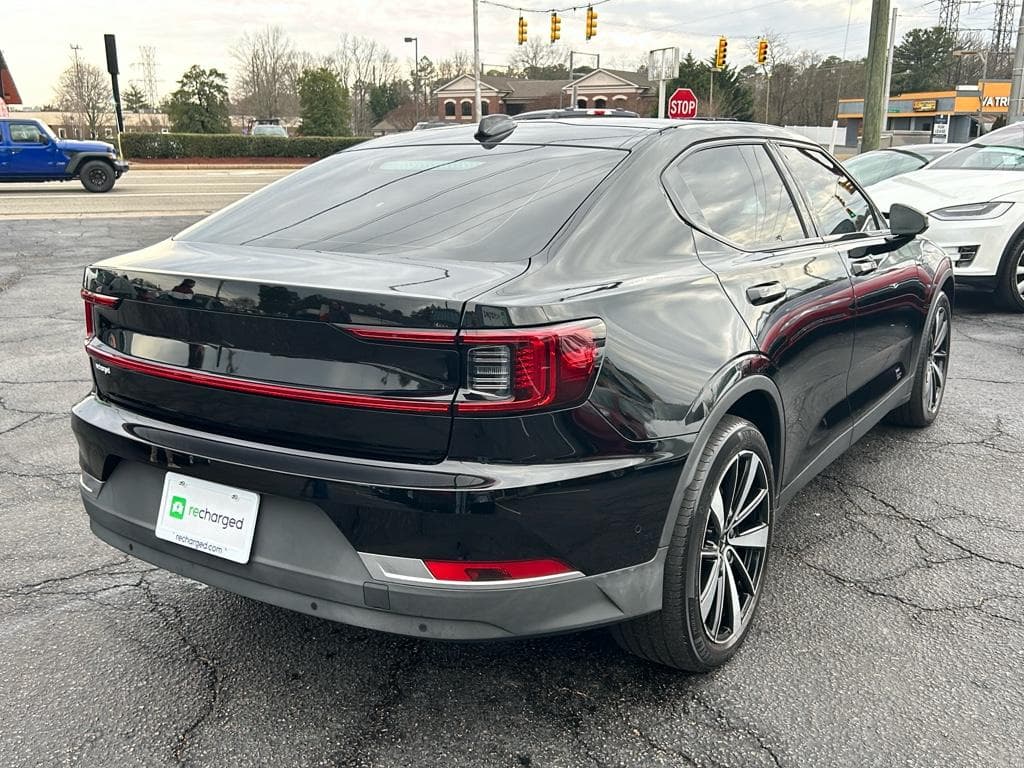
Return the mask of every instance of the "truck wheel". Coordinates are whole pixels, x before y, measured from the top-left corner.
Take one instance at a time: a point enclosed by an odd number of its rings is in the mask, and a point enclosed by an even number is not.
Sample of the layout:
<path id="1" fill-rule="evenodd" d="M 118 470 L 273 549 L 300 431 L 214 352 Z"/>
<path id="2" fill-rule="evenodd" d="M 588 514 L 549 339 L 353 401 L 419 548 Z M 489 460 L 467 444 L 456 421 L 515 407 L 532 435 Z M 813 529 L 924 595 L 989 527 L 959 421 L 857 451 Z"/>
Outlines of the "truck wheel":
<path id="1" fill-rule="evenodd" d="M 79 174 L 82 185 L 88 191 L 98 193 L 107 192 L 114 187 L 115 175 L 113 168 L 108 164 L 100 160 L 92 160 L 86 162 L 82 167 Z"/>

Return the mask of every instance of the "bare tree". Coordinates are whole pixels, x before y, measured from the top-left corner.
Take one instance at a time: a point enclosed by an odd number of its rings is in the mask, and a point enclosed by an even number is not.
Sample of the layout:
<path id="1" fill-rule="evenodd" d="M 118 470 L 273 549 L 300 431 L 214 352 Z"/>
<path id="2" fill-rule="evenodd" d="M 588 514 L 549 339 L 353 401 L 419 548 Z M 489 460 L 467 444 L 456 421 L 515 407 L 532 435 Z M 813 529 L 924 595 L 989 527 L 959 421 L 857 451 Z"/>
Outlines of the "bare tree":
<path id="1" fill-rule="evenodd" d="M 231 52 L 237 66 L 236 93 L 237 100 L 244 110 L 254 113 L 257 118 L 268 118 L 297 113 L 297 96 L 294 87 L 297 71 L 296 52 L 290 40 L 280 27 L 269 26 L 253 34 L 247 33 L 236 43 Z"/>
<path id="2" fill-rule="evenodd" d="M 112 105 L 112 95 L 109 76 L 98 67 L 79 61 L 76 56 L 59 78 L 55 93 L 58 107 L 67 117 L 73 118 L 65 121 L 81 126 L 91 138 L 96 138 L 101 127 L 109 125 Z"/>
<path id="3" fill-rule="evenodd" d="M 373 115 L 369 105 L 370 95 L 376 88 L 399 81 L 399 61 L 389 50 L 373 39 L 356 35 L 341 35 L 338 46 L 333 57 L 333 68 L 342 84 L 348 88 L 350 96 L 354 135 L 367 135 L 372 127 Z"/>
<path id="4" fill-rule="evenodd" d="M 551 45 L 544 43 L 538 38 L 530 38 L 525 44 L 516 48 L 510 57 L 509 62 L 510 70 L 517 75 L 533 79 L 556 79 L 568 77 L 568 64 L 569 54 L 567 49 L 562 45 Z"/>
<path id="5" fill-rule="evenodd" d="M 441 60 L 436 64 L 434 74 L 437 81 L 443 84 L 450 81 L 463 74 L 471 73 L 473 68 L 472 59 L 469 53 L 463 50 L 456 50 L 451 57 Z"/>

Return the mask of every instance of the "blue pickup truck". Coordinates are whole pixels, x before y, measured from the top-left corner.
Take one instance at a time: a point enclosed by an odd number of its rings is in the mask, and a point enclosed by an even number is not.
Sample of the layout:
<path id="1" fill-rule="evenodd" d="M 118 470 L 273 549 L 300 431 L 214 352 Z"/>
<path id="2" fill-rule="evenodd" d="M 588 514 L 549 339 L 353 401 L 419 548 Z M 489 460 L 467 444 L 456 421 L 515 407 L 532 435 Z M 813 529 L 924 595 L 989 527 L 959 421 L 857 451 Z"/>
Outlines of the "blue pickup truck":
<path id="1" fill-rule="evenodd" d="M 0 182 L 28 182 L 80 180 L 85 189 L 91 192 L 106 192 L 113 188 L 116 179 L 128 171 L 128 165 L 117 153 L 113 145 L 105 142 L 59 139 L 46 124 L 37 119 L 0 118 Z"/>

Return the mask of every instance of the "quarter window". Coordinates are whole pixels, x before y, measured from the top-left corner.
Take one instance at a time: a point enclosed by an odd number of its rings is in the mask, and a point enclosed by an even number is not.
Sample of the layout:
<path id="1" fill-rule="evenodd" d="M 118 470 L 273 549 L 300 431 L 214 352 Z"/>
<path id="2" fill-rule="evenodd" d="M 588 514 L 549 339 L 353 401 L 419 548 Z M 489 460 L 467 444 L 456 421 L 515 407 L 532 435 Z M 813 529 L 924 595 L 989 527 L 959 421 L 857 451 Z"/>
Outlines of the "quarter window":
<path id="1" fill-rule="evenodd" d="M 677 167 L 685 186 L 690 192 L 706 224 L 713 232 L 745 248 L 754 248 L 804 239 L 806 235 L 792 199 L 779 173 L 764 147 L 759 145 L 728 145 L 701 150 L 684 159 Z"/>
<path id="2" fill-rule="evenodd" d="M 780 150 L 794 176 L 805 192 L 811 212 L 822 235 L 831 236 L 878 229 L 878 224 L 869 204 L 842 168 L 824 153 L 804 147 L 782 146 Z"/>

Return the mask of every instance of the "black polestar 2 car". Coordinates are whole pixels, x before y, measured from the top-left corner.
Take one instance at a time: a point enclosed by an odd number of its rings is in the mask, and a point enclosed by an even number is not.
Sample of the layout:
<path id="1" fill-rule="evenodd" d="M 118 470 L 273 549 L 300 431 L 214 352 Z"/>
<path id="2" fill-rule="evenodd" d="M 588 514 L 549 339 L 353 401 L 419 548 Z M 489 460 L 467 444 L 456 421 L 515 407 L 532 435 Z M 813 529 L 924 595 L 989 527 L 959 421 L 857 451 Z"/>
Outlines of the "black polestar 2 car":
<path id="1" fill-rule="evenodd" d="M 82 292 L 94 391 L 72 410 L 80 452 L 82 497 L 95 534 L 113 546 L 165 569 L 246 596 L 335 621 L 423 638 L 481 640 L 562 632 L 606 625 L 632 653 L 681 669 L 705 671 L 727 660 L 741 644 L 766 587 L 773 530 L 796 492 L 884 417 L 914 428 L 930 425 L 940 409 L 949 360 L 953 279 L 948 257 L 923 237 L 925 217 L 896 204 L 885 222 L 855 181 L 821 148 L 779 128 L 742 123 L 608 118 L 516 121 L 496 114 L 476 125 L 407 133 L 361 144 L 284 178 L 159 244 L 87 267 Z"/>

